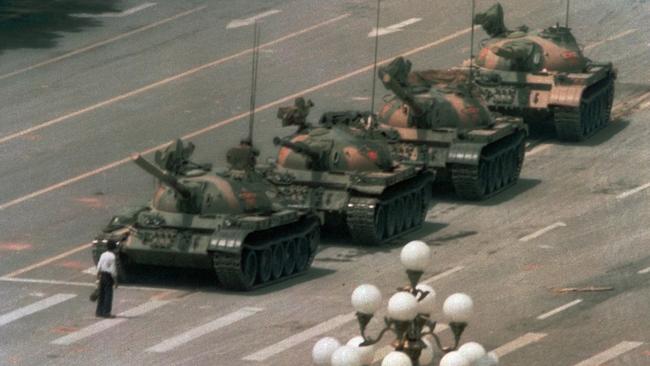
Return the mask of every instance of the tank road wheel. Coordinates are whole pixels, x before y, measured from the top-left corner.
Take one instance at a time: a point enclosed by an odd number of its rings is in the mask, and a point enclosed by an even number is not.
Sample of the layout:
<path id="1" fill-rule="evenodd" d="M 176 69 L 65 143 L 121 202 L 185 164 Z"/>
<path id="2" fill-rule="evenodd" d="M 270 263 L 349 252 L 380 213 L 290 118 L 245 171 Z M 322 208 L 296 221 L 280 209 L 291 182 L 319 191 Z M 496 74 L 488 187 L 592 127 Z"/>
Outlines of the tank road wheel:
<path id="1" fill-rule="evenodd" d="M 404 220 L 404 225 L 405 231 L 415 226 L 416 217 L 419 213 L 416 206 L 413 198 L 414 194 L 408 194 L 403 198 L 404 202 L 405 211 Z"/>
<path id="2" fill-rule="evenodd" d="M 402 197 L 398 197 L 393 201 L 394 209 L 394 214 L 396 215 L 395 234 L 396 236 L 405 230 L 405 216 L 406 214 L 404 201 Z"/>
<path id="3" fill-rule="evenodd" d="M 297 273 L 305 271 L 308 267 L 309 261 L 311 255 L 310 251 L 311 252 L 309 240 L 303 237 L 304 238 L 299 238 L 295 239 L 297 252 L 296 253 L 296 271 Z"/>
<path id="4" fill-rule="evenodd" d="M 239 259 L 239 268 L 234 268 L 226 270 L 220 268 L 224 260 L 229 261 L 229 259 L 227 258 L 222 259 L 220 254 L 216 253 L 213 256 L 214 267 L 219 281 L 223 287 L 229 290 L 235 290 L 246 291 L 252 288 L 257 278 L 258 263 L 255 251 L 244 248 Z"/>
<path id="5" fill-rule="evenodd" d="M 295 272 L 296 265 L 297 249 L 297 245 L 295 239 L 285 241 L 284 246 L 284 252 L 285 256 L 284 261 L 283 274 L 286 276 L 290 275 Z"/>
<path id="6" fill-rule="evenodd" d="M 285 253 L 285 249 L 281 242 L 272 246 L 272 267 L 271 278 L 274 280 L 282 277 L 284 266 L 286 254 Z"/>
<path id="7" fill-rule="evenodd" d="M 310 268 L 315 258 L 318 248 L 320 241 L 320 229 L 319 225 L 315 225 L 315 228 L 308 234 L 308 238 L 309 252 L 310 254 L 307 266 L 307 268 Z"/>
<path id="8" fill-rule="evenodd" d="M 240 280 L 241 284 L 241 288 L 248 289 L 252 287 L 255 282 L 257 276 L 258 266 L 258 260 L 255 251 L 251 250 L 244 250 L 244 255 L 242 256 Z"/>
<path id="9" fill-rule="evenodd" d="M 428 206 L 428 202 L 424 202 L 424 197 L 428 196 L 421 194 L 424 192 L 420 192 L 416 192 L 412 194 L 413 206 L 414 213 L 413 220 L 413 227 L 419 227 L 425 220 Z"/>
<path id="10" fill-rule="evenodd" d="M 386 212 L 385 216 L 386 218 L 385 222 L 386 222 L 383 240 L 390 237 L 394 236 L 397 230 L 397 224 L 398 224 L 396 215 L 394 201 L 386 205 Z"/>
<path id="11" fill-rule="evenodd" d="M 269 281 L 271 277 L 272 273 L 273 265 L 272 261 L 273 257 L 271 248 L 267 248 L 259 251 L 258 259 L 258 275 L 259 283 L 265 283 Z"/>

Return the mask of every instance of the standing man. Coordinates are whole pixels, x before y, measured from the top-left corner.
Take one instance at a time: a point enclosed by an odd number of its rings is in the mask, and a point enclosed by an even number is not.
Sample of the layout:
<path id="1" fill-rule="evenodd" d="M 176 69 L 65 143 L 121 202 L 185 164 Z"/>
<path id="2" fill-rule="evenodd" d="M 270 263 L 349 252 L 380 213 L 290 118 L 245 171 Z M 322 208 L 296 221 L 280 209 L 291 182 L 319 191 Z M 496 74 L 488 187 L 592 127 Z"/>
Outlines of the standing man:
<path id="1" fill-rule="evenodd" d="M 117 278 L 116 257 L 114 253 L 117 244 L 113 241 L 108 241 L 107 246 L 107 250 L 100 257 L 97 266 L 97 277 L 99 281 L 99 294 L 97 303 L 96 314 L 97 317 L 111 318 L 115 316 L 111 314 L 113 295 L 113 287 L 117 288 Z"/>

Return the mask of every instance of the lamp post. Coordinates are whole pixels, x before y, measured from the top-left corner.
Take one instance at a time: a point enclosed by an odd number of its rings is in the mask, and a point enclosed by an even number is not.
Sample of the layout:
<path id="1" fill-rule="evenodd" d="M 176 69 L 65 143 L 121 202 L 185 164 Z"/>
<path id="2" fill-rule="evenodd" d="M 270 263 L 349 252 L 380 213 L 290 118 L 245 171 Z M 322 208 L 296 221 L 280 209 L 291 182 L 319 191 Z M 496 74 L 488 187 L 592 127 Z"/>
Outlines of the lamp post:
<path id="1" fill-rule="evenodd" d="M 389 299 L 387 309 L 388 314 L 384 319 L 384 326 L 375 337 L 367 335 L 367 327 L 382 304 L 382 294 L 376 286 L 369 284 L 360 285 L 352 292 L 351 301 L 355 309 L 361 335 L 352 339 L 343 347 L 336 339 L 329 337 L 323 338 L 316 343 L 312 352 L 312 358 L 315 365 L 322 366 L 366 366 L 372 364 L 376 344 L 389 332 L 396 336 L 391 345 L 394 350 L 384 357 L 381 366 L 429 366 L 434 358 L 434 345 L 445 354 L 440 361 L 440 366 L 494 366 L 498 364 L 497 357 L 493 353 L 487 354 L 480 344 L 473 342 L 467 343 L 459 348 L 460 339 L 473 313 L 473 301 L 468 295 L 461 293 L 453 294 L 446 299 L 442 309 L 453 335 L 453 345 L 444 347 L 441 340 L 434 332 L 437 322 L 430 317 L 434 310 L 436 293 L 431 286 L 419 282 L 425 270 L 432 264 L 432 254 L 428 245 L 421 241 L 410 241 L 402 250 L 400 254 L 401 263 L 405 267 L 409 285 L 398 289 Z M 432 337 L 432 342 L 425 337 Z"/>

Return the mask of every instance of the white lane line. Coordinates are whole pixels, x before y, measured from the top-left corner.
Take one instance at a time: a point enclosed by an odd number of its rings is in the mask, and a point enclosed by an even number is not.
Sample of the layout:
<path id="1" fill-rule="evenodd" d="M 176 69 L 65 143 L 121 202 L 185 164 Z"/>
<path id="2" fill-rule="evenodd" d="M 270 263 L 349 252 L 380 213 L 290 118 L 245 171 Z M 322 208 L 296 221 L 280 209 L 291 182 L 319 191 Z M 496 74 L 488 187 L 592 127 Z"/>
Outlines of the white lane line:
<path id="1" fill-rule="evenodd" d="M 600 41 L 594 43 L 585 47 L 585 51 L 592 49 L 605 43 L 611 41 L 621 38 L 630 34 L 634 33 L 638 30 L 636 29 L 631 29 L 622 32 L 610 37 Z"/>
<path id="2" fill-rule="evenodd" d="M 580 303 L 584 300 L 578 299 L 561 306 L 556 308 L 537 317 L 538 320 L 543 320 L 552 316 L 567 309 Z"/>
<path id="3" fill-rule="evenodd" d="M 154 2 L 148 2 L 143 4 L 130 8 L 120 12 L 109 12 L 93 14 L 91 13 L 79 13 L 71 14 L 71 16 L 85 18 L 112 18 L 123 17 L 131 15 L 153 6 L 157 4 Z"/>
<path id="4" fill-rule="evenodd" d="M 86 243 L 60 254 L 51 257 L 39 262 L 17 270 L 3 276 L 2 279 L 14 277 L 37 268 L 42 267 L 58 260 L 73 254 L 91 247 L 93 243 Z"/>
<path id="5" fill-rule="evenodd" d="M 0 326 L 2 326 L 17 320 L 24 317 L 43 310 L 73 298 L 77 296 L 76 294 L 57 294 L 32 304 L 23 307 L 2 315 L 0 317 Z"/>
<path id="6" fill-rule="evenodd" d="M 277 354 L 287 350 L 295 346 L 328 332 L 356 319 L 355 313 L 349 313 L 344 315 L 340 315 L 330 319 L 302 332 L 294 335 L 266 348 L 244 357 L 242 360 L 247 361 L 263 361 Z"/>
<path id="7" fill-rule="evenodd" d="M 103 320 L 60 338 L 54 340 L 50 343 L 58 345 L 69 345 L 116 326 L 128 320 L 129 317 L 138 317 L 158 308 L 170 302 L 170 301 L 153 300 L 121 313 L 115 318 Z"/>
<path id="8" fill-rule="evenodd" d="M 127 37 L 159 26 L 182 17 L 186 16 L 206 8 L 207 6 L 204 5 L 179 13 L 175 15 L 144 26 L 102 41 L 97 42 L 50 59 L 1 75 L 0 80 L 26 72 L 49 64 L 54 63 L 81 53 L 86 52 L 105 45 L 109 44 Z"/>
<path id="9" fill-rule="evenodd" d="M 235 312 L 219 318 L 171 338 L 145 350 L 148 352 L 154 352 L 161 353 L 170 351 L 177 347 L 185 344 L 197 338 L 210 333 L 244 319 L 264 310 L 260 308 L 246 307 Z"/>
<path id="10" fill-rule="evenodd" d="M 97 275 L 97 267 L 95 266 L 94 266 L 87 268 L 88 269 L 82 271 L 82 273 L 93 275 Z"/>
<path id="11" fill-rule="evenodd" d="M 84 108 L 33 126 L 0 138 L 0 144 L 17 138 L 47 127 L 58 124 L 72 118 L 138 95 L 166 84 L 188 77 L 203 70 L 211 68 L 251 53 L 254 49 L 250 48 L 234 54 L 229 55 L 185 71 L 139 88 L 92 105 Z M 260 49 L 272 46 L 312 31 L 319 28 L 341 20 L 352 15 L 348 13 L 342 15 L 286 35 L 276 39 L 260 45 Z M 113 167 L 119 165 L 124 161 L 130 161 L 130 158 L 109 164 Z M 0 209 L 3 209 L 5 205 L 0 205 Z"/>
<path id="12" fill-rule="evenodd" d="M 433 276 L 430 278 L 423 281 L 420 283 L 427 284 L 431 283 L 448 276 L 461 270 L 465 268 L 462 266 L 457 266 L 455 267 L 450 269 L 446 271 Z"/>
<path id="13" fill-rule="evenodd" d="M 542 143 L 544 144 L 539 144 L 535 146 L 530 150 L 526 152 L 526 156 L 531 156 L 537 154 L 546 150 L 552 146 L 552 144 Z"/>
<path id="14" fill-rule="evenodd" d="M 650 273 L 650 267 L 643 269 L 639 271 L 638 270 L 638 274 L 645 274 Z"/>
<path id="15" fill-rule="evenodd" d="M 616 196 L 617 199 L 623 199 L 629 196 L 633 195 L 649 188 L 650 188 L 650 183 L 647 183 L 628 191 L 624 192 Z"/>
<path id="16" fill-rule="evenodd" d="M 47 284 L 52 285 L 63 285 L 83 287 L 96 287 L 96 284 L 91 282 L 75 282 L 69 281 L 51 280 L 43 279 L 27 278 L 5 277 L 0 277 L 0 281 L 8 282 L 23 283 Z M 149 287 L 123 285 L 119 288 L 124 289 L 138 290 L 145 291 L 177 291 L 172 289 Z"/>
<path id="17" fill-rule="evenodd" d="M 548 334 L 540 333 L 528 333 L 524 335 L 495 349 L 492 351 L 500 358 L 504 356 L 528 345 L 537 342 L 546 336 Z"/>
<path id="18" fill-rule="evenodd" d="M 376 351 L 375 352 L 372 363 L 374 364 L 379 362 L 391 352 L 395 349 L 389 345 L 383 347 Z M 436 324 L 435 333 L 439 334 L 449 329 L 449 326 L 445 324 Z"/>
<path id="19" fill-rule="evenodd" d="M 226 27 L 226 29 L 232 29 L 246 26 L 251 25 L 260 19 L 276 14 L 281 13 L 281 11 L 276 9 L 271 10 L 267 11 L 248 18 L 240 19 L 236 19 L 230 22 Z"/>
<path id="20" fill-rule="evenodd" d="M 594 356 L 573 366 L 598 366 L 602 365 L 607 362 L 642 345 L 644 342 L 622 342 L 617 345 L 605 351 Z"/>
<path id="21" fill-rule="evenodd" d="M 397 32 L 402 31 L 404 27 L 420 22 L 423 19 L 419 18 L 411 18 L 404 21 L 385 27 L 375 28 L 374 26 L 370 33 L 369 31 L 368 37 L 373 37 L 380 36 Z"/>
<path id="22" fill-rule="evenodd" d="M 60 122 L 64 120 L 118 101 L 179 78 L 225 61 L 225 58 L 164 80 L 136 90 L 73 113 L 30 128 L 6 137 L 0 138 L 0 144 L 31 132 Z M 84 173 L 4 203 L 0 204 L 0 211 L 37 197 L 62 188 L 133 161 L 130 156 Z M 266 104 L 255 109 L 255 113 L 260 112 L 293 100 L 297 97 L 312 93 L 369 71 L 376 66 L 371 64 L 287 96 Z M 472 28 L 465 28 L 442 38 L 391 57 L 378 62 L 377 66 L 389 63 L 397 56 L 407 57 L 450 41 L 470 32 Z M 210 125 L 181 137 L 182 140 L 187 140 L 233 123 L 249 116 L 251 112 L 247 111 Z M 169 141 L 140 152 L 140 154 L 145 155 L 166 147 L 175 141 Z M 297 32 L 260 46 L 264 47 L 296 36 Z M 310 29 L 348 17 L 349 13 L 312 27 Z M 252 51 L 250 49 L 229 57 L 228 59 Z M 309 30 L 305 29 L 298 33 L 303 33 Z"/>
<path id="23" fill-rule="evenodd" d="M 526 242 L 539 237 L 546 233 L 558 228 L 567 226 L 565 223 L 561 222 L 557 222 L 537 231 L 533 233 L 523 237 L 519 239 L 519 241 Z"/>

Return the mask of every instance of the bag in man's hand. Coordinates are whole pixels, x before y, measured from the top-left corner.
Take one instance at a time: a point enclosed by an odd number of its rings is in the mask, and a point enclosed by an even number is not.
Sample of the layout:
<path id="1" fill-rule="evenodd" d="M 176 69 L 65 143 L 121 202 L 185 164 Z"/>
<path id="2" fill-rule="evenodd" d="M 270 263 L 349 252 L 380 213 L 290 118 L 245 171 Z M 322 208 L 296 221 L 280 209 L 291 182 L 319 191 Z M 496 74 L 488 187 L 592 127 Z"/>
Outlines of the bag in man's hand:
<path id="1" fill-rule="evenodd" d="M 89 300 L 92 302 L 96 302 L 99 296 L 99 288 L 95 288 L 91 294 L 89 296 Z"/>

